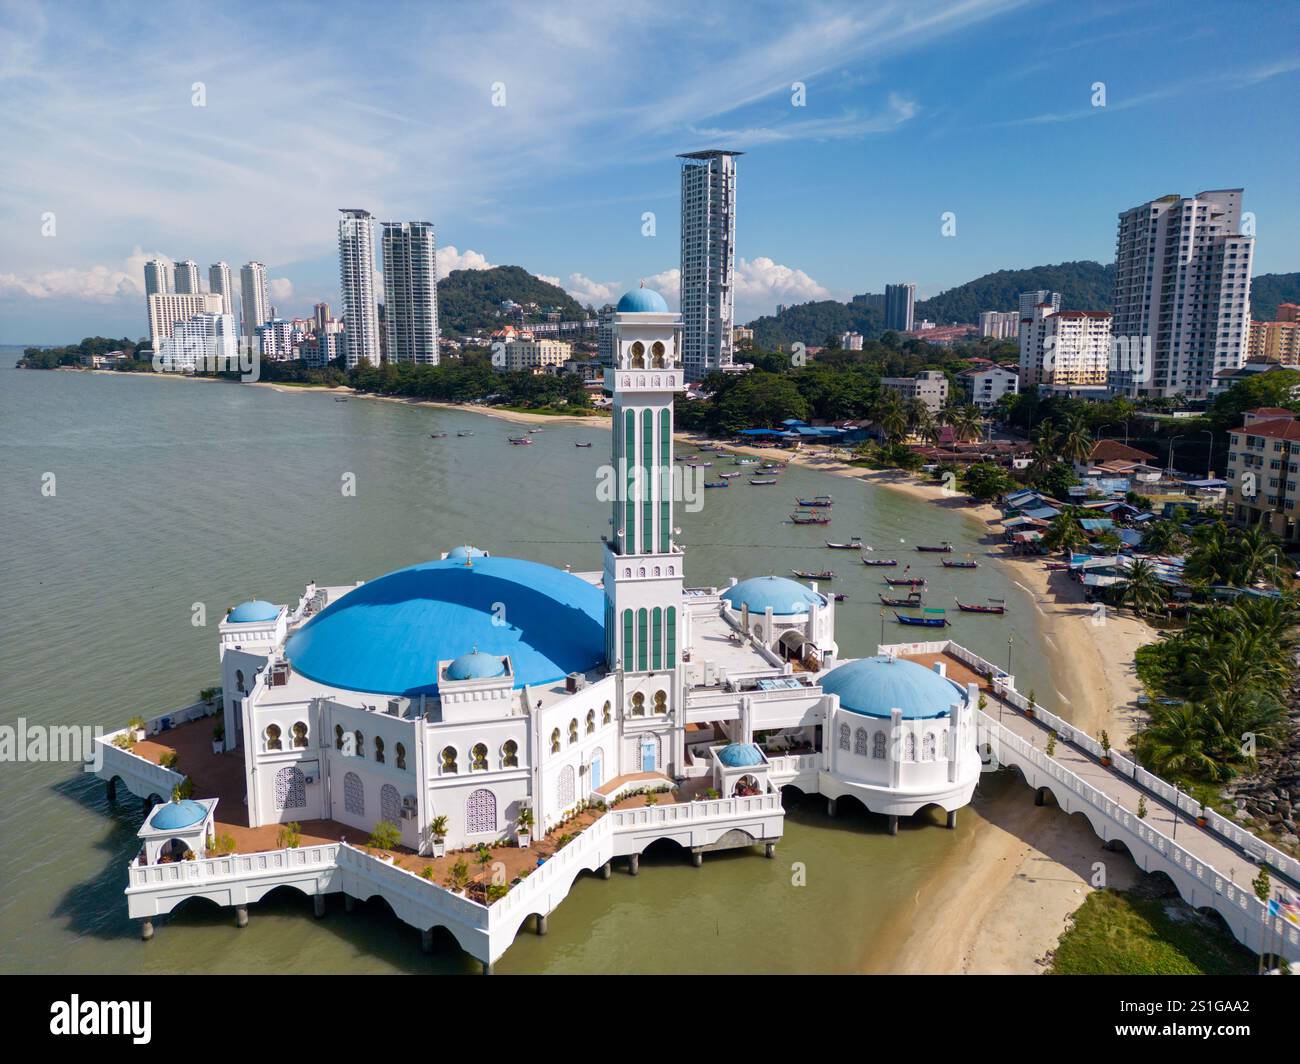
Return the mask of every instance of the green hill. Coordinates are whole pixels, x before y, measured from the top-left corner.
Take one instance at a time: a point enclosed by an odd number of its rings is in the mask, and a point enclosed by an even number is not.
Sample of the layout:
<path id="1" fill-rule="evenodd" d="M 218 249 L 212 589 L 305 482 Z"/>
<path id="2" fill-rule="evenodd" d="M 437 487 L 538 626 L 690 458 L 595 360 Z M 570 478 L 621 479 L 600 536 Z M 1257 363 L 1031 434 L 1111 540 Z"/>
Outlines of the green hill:
<path id="1" fill-rule="evenodd" d="M 499 306 L 503 301 L 510 300 L 522 305 L 534 303 L 543 309 L 556 308 L 561 312 L 562 320 L 582 320 L 587 316 L 582 306 L 562 289 L 538 278 L 519 266 L 499 266 L 484 270 L 455 270 L 438 283 L 439 315 L 441 329 L 448 335 L 453 335 L 498 327 L 509 320 Z M 535 315 L 529 315 L 526 320 L 541 320 Z"/>
<path id="2" fill-rule="evenodd" d="M 1259 275 L 1253 278 L 1251 284 L 1251 317 L 1257 321 L 1275 321 L 1277 305 L 1287 302 L 1300 304 L 1300 271 L 1291 273 Z"/>
<path id="3" fill-rule="evenodd" d="M 915 304 L 915 319 L 929 319 L 940 326 L 954 322 L 975 324 L 981 311 L 1018 309 L 1020 293 L 1042 289 L 1060 292 L 1063 308 L 1075 310 L 1107 310 L 1110 306 L 1113 283 L 1113 266 L 1084 260 L 1017 270 L 1004 270 L 988 274 Z"/>

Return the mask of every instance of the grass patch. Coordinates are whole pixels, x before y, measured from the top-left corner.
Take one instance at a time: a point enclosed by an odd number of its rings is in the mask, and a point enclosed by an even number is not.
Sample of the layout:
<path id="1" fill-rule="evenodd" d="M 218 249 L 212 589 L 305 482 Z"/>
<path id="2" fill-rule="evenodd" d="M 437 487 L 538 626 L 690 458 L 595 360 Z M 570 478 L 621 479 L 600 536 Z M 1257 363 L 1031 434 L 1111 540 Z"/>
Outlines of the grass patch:
<path id="1" fill-rule="evenodd" d="M 1049 974 L 1079 975 L 1222 974 L 1255 974 L 1259 961 L 1224 930 L 1209 922 L 1175 899 L 1153 899 L 1107 889 L 1093 892 L 1074 915 L 1072 926 L 1063 936 L 1054 954 Z"/>
<path id="2" fill-rule="evenodd" d="M 609 416 L 608 414 L 595 409 L 563 406 L 530 406 L 522 404 L 504 404 L 489 408 L 522 413 L 561 417 L 573 417 L 577 418 Z"/>

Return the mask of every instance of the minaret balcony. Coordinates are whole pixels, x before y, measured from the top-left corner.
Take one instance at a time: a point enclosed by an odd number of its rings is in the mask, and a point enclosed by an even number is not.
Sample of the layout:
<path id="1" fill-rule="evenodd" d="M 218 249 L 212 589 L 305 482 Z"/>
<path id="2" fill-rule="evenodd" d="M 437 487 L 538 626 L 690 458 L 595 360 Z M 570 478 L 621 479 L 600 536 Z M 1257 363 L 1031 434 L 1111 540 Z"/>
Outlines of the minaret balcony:
<path id="1" fill-rule="evenodd" d="M 685 387 L 684 369 L 680 367 L 668 367 L 664 368 L 605 368 L 604 388 L 612 393 L 655 393 L 683 391 Z"/>

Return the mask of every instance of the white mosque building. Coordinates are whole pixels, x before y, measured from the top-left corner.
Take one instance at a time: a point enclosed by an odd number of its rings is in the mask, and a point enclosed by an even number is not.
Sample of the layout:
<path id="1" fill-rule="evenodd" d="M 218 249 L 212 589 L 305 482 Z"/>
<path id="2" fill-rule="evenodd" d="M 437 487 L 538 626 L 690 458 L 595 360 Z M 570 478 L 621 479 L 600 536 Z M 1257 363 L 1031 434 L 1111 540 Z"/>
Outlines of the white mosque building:
<path id="1" fill-rule="evenodd" d="M 843 661 L 836 642 L 834 597 L 784 577 L 759 574 L 719 588 L 686 586 L 684 549 L 675 541 L 673 403 L 684 387 L 680 321 L 657 293 L 641 287 L 621 297 L 612 325 L 615 360 L 604 379 L 613 404 L 612 471 L 618 483 L 600 572 L 570 572 L 468 546 L 365 582 L 307 587 L 297 603 L 244 602 L 219 625 L 224 757 L 242 757 L 248 827 L 325 820 L 369 833 L 381 819 L 398 825 L 403 845 L 419 855 L 527 837 L 519 815 L 529 810 L 532 836 L 542 836 L 576 809 L 637 788 L 666 789 L 680 805 L 615 822 L 606 854 L 634 856 L 658 837 L 674 837 L 699 858 L 707 850 L 766 843 L 769 857 L 783 824 L 782 785 L 836 800 L 851 795 L 891 825 L 930 806 L 954 813 L 970 801 L 981 769 L 976 740 L 976 691 L 945 678 L 943 668 L 885 656 Z M 197 795 L 184 814 L 155 810 L 143 828 L 149 865 L 186 819 L 196 839 L 223 813 Z M 168 911 L 168 902 L 146 901 L 148 875 L 133 880 L 132 916 Z M 488 964 L 503 947 L 479 950 Z"/>

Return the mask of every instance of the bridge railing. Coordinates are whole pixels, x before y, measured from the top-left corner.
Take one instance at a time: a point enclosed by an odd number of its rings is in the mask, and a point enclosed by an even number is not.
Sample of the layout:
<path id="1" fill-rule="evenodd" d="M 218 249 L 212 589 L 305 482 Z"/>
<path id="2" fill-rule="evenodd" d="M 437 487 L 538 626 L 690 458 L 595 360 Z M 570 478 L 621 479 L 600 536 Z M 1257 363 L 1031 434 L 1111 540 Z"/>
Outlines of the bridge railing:
<path id="1" fill-rule="evenodd" d="M 217 880 L 233 879 L 332 866 L 337 861 L 338 843 L 278 850 L 148 865 L 141 865 L 133 861 L 128 868 L 128 890 L 208 883 Z"/>

